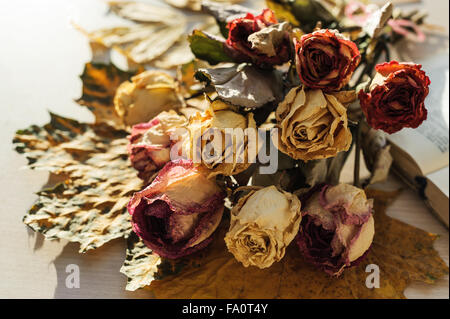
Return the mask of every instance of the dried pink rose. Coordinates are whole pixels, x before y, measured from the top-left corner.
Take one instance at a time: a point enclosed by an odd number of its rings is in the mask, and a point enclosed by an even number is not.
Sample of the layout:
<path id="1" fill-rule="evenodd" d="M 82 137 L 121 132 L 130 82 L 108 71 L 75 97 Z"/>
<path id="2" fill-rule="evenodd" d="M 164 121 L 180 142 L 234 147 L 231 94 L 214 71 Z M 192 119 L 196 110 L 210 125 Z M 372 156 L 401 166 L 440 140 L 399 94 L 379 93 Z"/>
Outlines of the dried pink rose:
<path id="1" fill-rule="evenodd" d="M 138 176 L 145 181 L 147 181 L 170 160 L 170 154 L 171 146 L 176 142 L 175 138 L 171 138 L 171 134 L 178 128 L 182 127 L 187 123 L 187 119 L 172 110 L 168 112 L 162 112 L 147 123 L 142 123 L 134 125 L 129 139 L 128 151 L 132 166 L 139 171 Z"/>
<path id="2" fill-rule="evenodd" d="M 363 190 L 348 184 L 340 184 L 336 186 L 325 185 L 317 188 L 309 198 L 302 200 L 303 216 L 300 230 L 297 236 L 297 244 L 305 259 L 331 275 L 339 276 L 345 268 L 357 264 L 365 255 L 371 245 L 375 231 L 372 213 L 372 200 L 368 200 Z"/>
<path id="3" fill-rule="evenodd" d="M 220 223 L 224 208 L 224 193 L 214 181 L 207 179 L 201 167 L 195 165 L 190 161 L 180 159 L 166 164 L 158 174 L 151 184 L 143 190 L 134 194 L 128 205 L 128 210 L 132 217 L 132 226 L 134 231 L 144 242 L 150 248 L 160 256 L 168 258 L 177 258 L 185 256 L 204 248 L 211 242 L 213 233 Z"/>

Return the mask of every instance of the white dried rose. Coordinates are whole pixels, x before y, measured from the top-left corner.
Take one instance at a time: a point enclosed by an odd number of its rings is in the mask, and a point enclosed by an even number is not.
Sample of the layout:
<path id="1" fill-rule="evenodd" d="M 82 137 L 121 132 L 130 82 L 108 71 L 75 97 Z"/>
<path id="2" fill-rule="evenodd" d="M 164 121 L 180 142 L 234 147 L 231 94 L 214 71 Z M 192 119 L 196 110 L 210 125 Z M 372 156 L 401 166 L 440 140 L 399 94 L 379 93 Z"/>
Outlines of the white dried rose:
<path id="1" fill-rule="evenodd" d="M 279 261 L 283 258 L 286 248 L 291 242 L 297 234 L 302 217 L 300 212 L 301 204 L 298 198 L 292 194 L 278 189 L 274 186 L 270 186 L 256 191 L 252 191 L 247 195 L 241 198 L 231 211 L 231 217 L 230 228 L 225 237 L 225 241 L 228 249 L 235 257 L 239 261 L 246 267 L 251 265 L 262 269 L 269 267 L 275 262 Z"/>

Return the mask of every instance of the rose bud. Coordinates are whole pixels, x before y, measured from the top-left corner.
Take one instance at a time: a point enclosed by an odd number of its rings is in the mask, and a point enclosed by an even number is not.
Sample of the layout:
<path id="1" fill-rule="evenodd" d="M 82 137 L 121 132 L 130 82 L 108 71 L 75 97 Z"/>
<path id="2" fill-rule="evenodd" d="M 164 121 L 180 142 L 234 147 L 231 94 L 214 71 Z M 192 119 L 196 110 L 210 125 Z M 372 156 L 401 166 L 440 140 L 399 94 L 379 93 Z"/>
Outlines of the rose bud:
<path id="1" fill-rule="evenodd" d="M 228 176 L 237 174 L 247 169 L 255 160 L 256 152 L 252 155 L 249 154 L 249 142 L 248 138 L 245 134 L 245 129 L 254 129 L 256 135 L 256 124 L 253 118 L 253 114 L 250 112 L 245 116 L 236 112 L 236 109 L 231 105 L 219 100 L 212 101 L 208 109 L 191 117 L 187 128 L 189 132 L 189 139 L 186 139 L 183 146 L 187 157 L 191 159 L 196 163 L 202 163 L 210 172 L 209 177 L 220 174 Z M 237 131 L 241 131 L 243 135 L 237 134 Z"/>
<path id="2" fill-rule="evenodd" d="M 321 89 L 326 92 L 339 91 L 342 87 L 348 83 L 353 73 L 360 62 L 361 58 L 359 51 L 355 43 L 344 38 L 340 33 L 335 30 L 322 29 L 309 34 L 303 35 L 299 41 L 295 40 L 296 64 L 298 74 L 302 83 L 307 87 L 315 89 Z"/>
<path id="3" fill-rule="evenodd" d="M 300 159 L 304 161 L 333 157 L 340 151 L 347 151 L 351 145 L 352 135 L 348 126 L 346 105 L 356 99 L 356 94 L 352 91 L 343 91 L 331 94 L 324 93 L 320 90 L 306 90 L 302 87 L 297 87 L 290 90 L 283 101 L 279 105 L 276 111 L 277 126 L 280 130 L 279 134 L 278 149 L 284 153 L 295 159 Z"/>
<path id="4" fill-rule="evenodd" d="M 331 275 L 338 276 L 343 272 L 344 268 L 355 265 L 363 258 L 370 247 L 375 233 L 372 212 L 373 200 L 368 200 L 363 190 L 348 184 L 340 184 L 336 186 L 327 185 L 319 187 L 307 200 L 302 200 L 303 206 L 301 228 L 296 239 L 299 248 L 306 260 Z"/>
<path id="5" fill-rule="evenodd" d="M 167 112 L 163 111 L 151 121 L 134 125 L 129 139 L 128 151 L 132 166 L 139 171 L 138 176 L 145 181 L 149 180 L 151 176 L 164 166 L 170 159 L 170 153 L 171 147 L 176 141 L 171 135 L 176 129 L 187 125 L 186 117 L 178 115 L 174 110 Z"/>
<path id="6" fill-rule="evenodd" d="M 157 71 L 145 71 L 131 78 L 131 82 L 127 81 L 123 82 L 117 89 L 114 99 L 114 104 L 116 112 L 125 125 L 132 125 L 149 121 L 161 112 L 178 108 L 181 104 L 178 92 L 178 86 L 175 80 L 169 75 L 163 72 Z"/>
<path id="7" fill-rule="evenodd" d="M 298 198 L 292 194 L 278 189 L 274 186 L 270 186 L 256 191 L 252 191 L 247 195 L 241 198 L 231 211 L 231 218 L 229 230 L 225 237 L 225 241 L 228 249 L 234 256 L 234 257 L 246 267 L 250 265 L 260 268 L 265 268 L 270 267 L 273 263 L 281 260 L 285 253 L 286 248 L 295 237 L 298 231 L 301 220 L 301 204 Z"/>
<path id="8" fill-rule="evenodd" d="M 362 89 L 359 93 L 361 108 L 364 113 L 368 123 L 373 128 L 380 129 L 390 134 L 394 133 L 406 127 L 413 128 L 417 128 L 427 117 L 427 109 L 425 108 L 424 101 L 429 92 L 430 81 L 423 70 L 421 70 L 421 65 L 409 63 L 400 63 L 396 61 L 390 61 L 392 62 L 379 64 L 374 68 L 377 72 L 370 86 L 370 93 L 365 93 Z"/>
<path id="9" fill-rule="evenodd" d="M 147 246 L 160 256 L 173 259 L 188 255 L 205 247 L 211 242 L 213 233 L 220 223 L 224 208 L 224 193 L 214 181 L 207 179 L 204 173 L 190 161 L 180 159 L 166 164 L 151 184 L 143 190 L 134 194 L 128 205 L 128 210 L 132 217 L 132 229 L 144 242 Z"/>
<path id="10" fill-rule="evenodd" d="M 244 18 L 237 18 L 229 22 L 226 26 L 229 30 L 228 34 L 227 45 L 236 50 L 244 56 L 243 60 L 252 62 L 260 66 L 269 65 L 280 65 L 288 61 L 290 56 L 289 24 L 285 22 L 279 24 L 273 12 L 269 9 L 264 9 L 261 15 L 255 16 L 249 12 Z"/>

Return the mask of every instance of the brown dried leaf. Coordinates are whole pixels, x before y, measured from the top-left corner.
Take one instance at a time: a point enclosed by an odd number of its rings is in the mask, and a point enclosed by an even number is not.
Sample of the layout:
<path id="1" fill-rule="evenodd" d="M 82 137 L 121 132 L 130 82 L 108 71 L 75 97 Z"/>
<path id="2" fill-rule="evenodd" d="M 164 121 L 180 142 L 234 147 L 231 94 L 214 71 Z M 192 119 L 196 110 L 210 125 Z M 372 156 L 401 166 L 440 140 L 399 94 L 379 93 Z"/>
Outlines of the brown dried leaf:
<path id="1" fill-rule="evenodd" d="M 128 142 L 126 138 L 127 132 L 104 124 L 91 125 L 51 114 L 51 122 L 43 127 L 33 125 L 27 129 L 17 131 L 13 141 L 16 151 L 24 153 L 29 162 L 28 166 L 33 169 L 43 169 L 65 177 L 65 181 L 51 188 L 40 191 L 38 199 L 24 218 L 23 222 L 49 239 L 63 239 L 80 243 L 80 253 L 96 248 L 113 239 L 125 236 L 130 232 L 131 227 L 126 206 L 132 193 L 142 188 L 142 183 L 129 163 L 126 148 Z"/>
<path id="2" fill-rule="evenodd" d="M 376 233 L 372 247 L 366 259 L 358 266 L 346 270 L 340 278 L 331 277 L 304 262 L 294 243 L 290 246 L 283 260 L 264 270 L 252 267 L 246 268 L 239 264 L 226 249 L 223 238 L 228 226 L 228 221 L 225 221 L 217 232 L 215 240 L 202 256 L 196 256 L 198 265 L 187 265 L 181 274 L 152 282 L 148 288 L 159 298 L 405 298 L 403 291 L 410 282 L 417 280 L 430 283 L 448 273 L 448 267 L 433 248 L 433 243 L 437 236 L 426 232 L 387 216 L 385 212 L 388 205 L 397 196 L 398 192 L 389 193 L 370 189 L 367 194 L 375 200 Z M 365 284 L 366 278 L 369 274 L 364 271 L 368 264 L 377 264 L 380 269 L 380 288 L 368 289 Z"/>
<path id="3" fill-rule="evenodd" d="M 85 106 L 94 114 L 96 123 L 106 123 L 115 126 L 122 122 L 116 113 L 115 113 L 113 101 L 116 90 L 121 83 L 130 79 L 130 78 L 137 73 L 122 71 L 112 64 L 86 63 L 83 73 L 80 77 L 83 83 L 82 96 L 76 101 L 81 105 Z"/>

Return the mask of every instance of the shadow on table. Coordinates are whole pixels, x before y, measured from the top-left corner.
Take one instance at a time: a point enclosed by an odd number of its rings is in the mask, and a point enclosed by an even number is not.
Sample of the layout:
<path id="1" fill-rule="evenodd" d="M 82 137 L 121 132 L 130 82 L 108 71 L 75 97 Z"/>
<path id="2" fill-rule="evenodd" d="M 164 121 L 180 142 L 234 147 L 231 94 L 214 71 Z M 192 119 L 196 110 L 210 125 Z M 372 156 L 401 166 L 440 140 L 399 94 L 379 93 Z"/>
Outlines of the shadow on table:
<path id="1" fill-rule="evenodd" d="M 78 253 L 79 244 L 75 243 L 68 243 L 64 248 L 60 255 L 53 261 L 56 269 L 57 277 L 57 284 L 54 294 L 54 298 L 152 298 L 151 292 L 142 290 L 131 292 L 125 290 L 126 278 L 119 270 L 124 260 L 126 247 L 124 239 L 116 239 L 95 250 L 82 254 Z M 79 288 L 73 286 L 77 279 L 79 273 Z"/>

